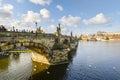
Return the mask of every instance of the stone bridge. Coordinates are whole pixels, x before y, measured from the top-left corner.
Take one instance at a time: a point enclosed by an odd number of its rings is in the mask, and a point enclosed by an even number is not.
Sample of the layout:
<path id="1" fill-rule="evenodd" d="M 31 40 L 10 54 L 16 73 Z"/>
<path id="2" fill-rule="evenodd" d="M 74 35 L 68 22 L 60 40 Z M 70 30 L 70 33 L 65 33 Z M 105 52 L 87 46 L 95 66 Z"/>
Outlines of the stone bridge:
<path id="1" fill-rule="evenodd" d="M 26 47 L 32 51 L 32 60 L 39 62 L 45 63 L 48 64 L 56 64 L 68 61 L 68 54 L 70 51 L 70 49 L 68 49 L 69 47 L 66 48 L 61 50 L 53 50 L 53 45 L 55 44 L 55 40 L 56 36 L 53 34 L 37 34 L 36 36 L 36 33 L 22 32 L 14 32 L 7 31 L 3 32 L 0 32 L 0 53 L 5 52 L 3 53 L 8 52 L 12 50 L 17 47 L 22 47 L 22 46 Z M 64 36 L 63 35 L 59 36 L 60 40 L 59 39 L 59 44 L 63 43 L 63 42 L 66 38 L 69 42 L 70 37 L 68 36 Z M 61 44 L 60 46 L 62 46 Z"/>

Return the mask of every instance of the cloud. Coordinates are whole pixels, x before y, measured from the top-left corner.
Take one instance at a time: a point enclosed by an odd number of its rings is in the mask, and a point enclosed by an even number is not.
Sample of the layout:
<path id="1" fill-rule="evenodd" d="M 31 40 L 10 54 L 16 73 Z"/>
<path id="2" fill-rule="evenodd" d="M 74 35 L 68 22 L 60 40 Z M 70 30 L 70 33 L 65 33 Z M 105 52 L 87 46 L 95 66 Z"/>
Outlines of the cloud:
<path id="1" fill-rule="evenodd" d="M 57 5 L 56 7 L 59 11 L 63 11 L 63 7 L 61 5 Z"/>
<path id="2" fill-rule="evenodd" d="M 12 19 L 13 11 L 13 7 L 14 9 L 13 5 L 9 4 L 2 4 L 1 5 L 1 0 L 0 1 L 1 6 L 0 4 L 0 21 L 7 21 Z"/>
<path id="3" fill-rule="evenodd" d="M 51 0 L 28 0 L 31 2 L 35 4 L 38 4 L 44 6 L 45 5 L 49 5 L 51 2 Z"/>
<path id="4" fill-rule="evenodd" d="M 13 10 L 13 5 L 9 4 L 4 4 L 3 7 L 4 10 L 10 12 Z"/>
<path id="5" fill-rule="evenodd" d="M 64 26 L 61 30 L 61 33 L 64 35 L 69 35 L 70 33 L 70 31 L 65 27 Z"/>
<path id="6" fill-rule="evenodd" d="M 15 20 L 11 22 L 11 25 L 15 27 L 17 29 L 21 31 L 25 29 L 26 30 L 33 31 L 31 30 L 35 31 L 37 29 L 33 27 L 35 26 L 31 25 L 35 23 L 35 22 L 39 22 L 37 23 L 41 22 L 41 20 L 40 13 L 37 13 L 33 11 L 29 11 L 25 14 L 23 14 L 22 13 L 21 18 L 20 20 Z"/>
<path id="7" fill-rule="evenodd" d="M 45 28 L 44 29 L 46 33 L 55 33 L 57 28 L 57 25 L 51 24 L 51 25 Z M 65 27 L 61 26 L 61 34 L 70 34 L 68 29 Z"/>
<path id="8" fill-rule="evenodd" d="M 46 27 L 44 27 L 44 31 L 47 33 L 53 33 L 53 35 L 56 31 L 58 25 L 56 25 L 52 24 Z M 64 35 L 70 35 L 70 32 L 68 28 L 61 25 L 61 34 Z"/>
<path id="9" fill-rule="evenodd" d="M 11 30 L 14 25 L 15 29 L 22 30 L 23 30 L 23 27 L 25 30 L 26 26 L 25 28 L 22 22 L 18 20 L 13 20 L 15 21 L 11 22 L 11 27 L 12 25 Z"/>
<path id="10" fill-rule="evenodd" d="M 27 23 L 40 22 L 41 21 L 40 14 L 41 13 L 36 13 L 32 11 L 28 11 L 27 14 L 23 14 L 22 17 L 24 22 Z"/>
<path id="11" fill-rule="evenodd" d="M 50 18 L 50 11 L 44 8 L 45 9 L 41 9 L 40 12 L 41 13 L 39 13 L 32 11 L 28 11 L 27 14 L 23 14 L 22 17 L 24 22 L 27 23 L 39 22 L 47 20 Z"/>
<path id="12" fill-rule="evenodd" d="M 48 33 L 52 33 L 56 32 L 56 26 L 53 24 L 51 24 L 51 25 L 45 28 L 45 32 Z"/>
<path id="13" fill-rule="evenodd" d="M 12 14 L 10 12 L 4 11 L 0 11 L 0 21 L 6 21 L 12 19 Z"/>
<path id="14" fill-rule="evenodd" d="M 30 30 L 32 30 L 32 28 L 33 28 L 34 31 L 36 28 L 35 29 L 33 25 L 35 22 L 41 23 L 43 21 L 49 20 L 50 17 L 50 12 L 48 10 L 44 8 L 44 9 L 41 9 L 39 12 L 29 11 L 27 13 L 21 15 L 21 19 L 20 20 L 15 20 L 11 23 L 12 26 L 15 26 L 17 29 L 19 29 L 19 30 L 27 29 L 30 28 Z M 27 27 L 28 26 L 31 25 L 31 27 Z M 32 27 L 33 26 L 33 27 Z"/>
<path id="15" fill-rule="evenodd" d="M 18 20 L 14 20 L 11 24 L 11 26 L 14 26 L 16 30 L 17 28 L 19 31 L 26 30 L 31 31 L 35 31 L 37 29 L 33 27 L 35 26 L 30 26 L 22 21 Z M 12 29 L 12 28 L 13 27 L 9 28 Z"/>
<path id="16" fill-rule="evenodd" d="M 83 21 L 84 24 L 89 25 L 98 25 L 107 24 L 110 20 L 110 19 L 106 17 L 103 13 L 100 13 L 98 14 L 94 17 L 87 20 L 86 19 L 84 20 Z"/>
<path id="17" fill-rule="evenodd" d="M 40 15 L 41 14 L 43 19 L 49 19 L 50 17 L 50 11 L 44 8 L 45 9 L 41 9 L 40 11 Z"/>
<path id="18" fill-rule="evenodd" d="M 70 14 L 67 18 L 67 16 L 64 16 L 60 19 L 59 20 L 63 25 L 75 27 L 77 26 L 80 20 L 80 17 L 76 16 L 72 16 Z"/>
<path id="19" fill-rule="evenodd" d="M 21 25 L 21 22 L 18 20 L 16 20 L 12 23 L 10 24 L 13 26 L 17 26 Z"/>

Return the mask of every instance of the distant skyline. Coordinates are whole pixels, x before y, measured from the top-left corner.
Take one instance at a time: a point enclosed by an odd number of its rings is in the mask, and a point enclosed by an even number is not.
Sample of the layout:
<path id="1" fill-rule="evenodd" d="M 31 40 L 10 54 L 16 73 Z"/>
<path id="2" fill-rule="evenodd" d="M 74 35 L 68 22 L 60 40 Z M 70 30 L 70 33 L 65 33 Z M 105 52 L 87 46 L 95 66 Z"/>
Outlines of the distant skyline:
<path id="1" fill-rule="evenodd" d="M 33 30 L 31 29 L 36 30 L 35 23 L 36 22 L 38 22 L 38 27 L 41 26 L 44 31 L 48 33 L 54 33 L 56 30 L 56 26 L 58 26 L 58 23 L 61 23 L 62 33 L 65 34 L 70 34 L 71 31 L 73 31 L 73 34 L 76 35 L 90 33 L 96 33 L 97 31 L 114 32 L 120 32 L 120 0 L 0 0 L 0 22 L 1 26 L 2 24 L 6 26 L 8 30 L 9 29 L 12 29 L 12 26 L 15 26 L 16 29 L 20 29 L 20 30 L 24 29 Z"/>

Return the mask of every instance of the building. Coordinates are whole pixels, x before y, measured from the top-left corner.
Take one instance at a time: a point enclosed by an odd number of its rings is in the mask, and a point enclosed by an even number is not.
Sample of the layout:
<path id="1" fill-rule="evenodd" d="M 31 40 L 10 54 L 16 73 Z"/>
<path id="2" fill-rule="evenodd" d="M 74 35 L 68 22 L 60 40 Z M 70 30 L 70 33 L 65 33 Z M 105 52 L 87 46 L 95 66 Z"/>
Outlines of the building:
<path id="1" fill-rule="evenodd" d="M 97 34 L 97 40 L 102 40 L 108 38 L 110 40 L 120 40 L 120 32 L 108 32 L 98 31 Z"/>
<path id="2" fill-rule="evenodd" d="M 109 38 L 109 39 L 114 40 L 120 40 L 120 32 L 108 32 L 107 35 Z"/>
<path id="3" fill-rule="evenodd" d="M 97 36 L 105 36 L 106 34 L 106 32 L 102 31 L 98 31 L 97 34 Z"/>
<path id="4" fill-rule="evenodd" d="M 81 39 L 87 41 L 89 38 L 89 36 L 84 34 L 85 35 L 81 35 Z"/>

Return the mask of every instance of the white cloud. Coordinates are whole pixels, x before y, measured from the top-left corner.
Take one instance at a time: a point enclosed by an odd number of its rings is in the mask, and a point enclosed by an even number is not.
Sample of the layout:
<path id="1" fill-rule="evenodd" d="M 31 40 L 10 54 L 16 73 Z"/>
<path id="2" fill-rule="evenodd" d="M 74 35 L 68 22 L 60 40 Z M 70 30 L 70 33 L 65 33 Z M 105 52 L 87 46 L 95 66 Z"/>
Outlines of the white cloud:
<path id="1" fill-rule="evenodd" d="M 27 14 L 23 14 L 22 16 L 23 22 L 28 23 L 39 22 L 47 20 L 50 18 L 50 13 L 47 9 L 43 8 L 45 9 L 41 9 L 39 13 L 32 11 L 28 11 Z"/>
<path id="2" fill-rule="evenodd" d="M 29 24 L 27 24 L 22 21 L 18 20 L 14 20 L 11 24 L 11 26 L 14 26 L 16 30 L 17 28 L 19 31 L 26 30 L 31 31 L 35 31 L 37 29 L 33 27 L 35 26 L 29 26 Z M 12 27 L 11 28 L 12 30 Z"/>
<path id="3" fill-rule="evenodd" d="M 35 22 L 39 22 L 37 23 L 41 22 L 41 20 L 40 13 L 37 13 L 33 11 L 29 11 L 25 14 L 23 14 L 22 13 L 21 18 L 20 20 L 15 20 L 10 24 L 13 26 L 15 26 L 15 28 L 21 31 L 24 29 L 27 30 L 31 30 L 29 31 L 34 30 L 32 31 L 36 30 L 36 27 L 35 29 L 33 25 Z"/>
<path id="4" fill-rule="evenodd" d="M 44 6 L 45 5 L 49 5 L 51 2 L 51 0 L 28 0 L 31 2 L 35 4 L 43 5 Z"/>
<path id="5" fill-rule="evenodd" d="M 51 24 L 50 26 L 44 28 L 44 31 L 47 33 L 55 33 L 58 25 Z M 68 27 L 63 27 L 61 24 L 61 34 L 65 35 L 63 34 L 68 35 L 70 34 L 70 31 L 66 28 Z"/>
<path id="6" fill-rule="evenodd" d="M 65 27 L 64 26 L 61 30 L 62 34 L 65 35 L 63 34 L 68 35 L 70 34 L 70 31 Z"/>
<path id="7" fill-rule="evenodd" d="M 57 5 L 56 7 L 59 11 L 63 11 L 63 7 L 61 5 Z"/>
<path id="8" fill-rule="evenodd" d="M 22 15 L 23 19 L 24 22 L 27 23 L 40 22 L 41 21 L 40 14 L 38 13 L 36 13 L 32 11 L 28 11 L 27 14 L 24 14 Z"/>
<path id="9" fill-rule="evenodd" d="M 46 33 L 55 33 L 57 28 L 57 25 L 51 24 L 51 25 L 45 28 L 44 29 Z M 68 32 L 69 32 L 67 28 L 63 27 L 61 27 L 61 33 L 64 34 L 68 34 Z"/>
<path id="10" fill-rule="evenodd" d="M 3 7 L 4 10 L 7 11 L 11 12 L 12 9 L 13 11 L 13 5 L 9 4 L 4 4 Z"/>
<path id="11" fill-rule="evenodd" d="M 76 16 L 73 16 L 69 15 L 68 17 L 64 16 L 59 20 L 63 25 L 75 27 L 77 26 L 80 20 L 80 17 Z"/>
<path id="12" fill-rule="evenodd" d="M 41 14 L 43 19 L 49 19 L 50 17 L 50 11 L 44 8 L 45 9 L 41 9 L 40 11 L 40 15 Z"/>
<path id="13" fill-rule="evenodd" d="M 10 12 L 4 11 L 0 11 L 0 21 L 7 21 L 11 19 L 12 19 L 12 14 Z"/>
<path id="14" fill-rule="evenodd" d="M 100 13 L 98 14 L 94 17 L 87 20 L 85 20 L 87 19 L 83 20 L 84 24 L 89 25 L 96 25 L 107 24 L 110 20 L 110 19 L 106 17 L 103 13 Z"/>
<path id="15" fill-rule="evenodd" d="M 18 20 L 16 20 L 12 23 L 10 24 L 13 26 L 17 26 L 21 25 L 21 22 Z"/>
<path id="16" fill-rule="evenodd" d="M 9 4 L 1 4 L 1 1 L 3 0 L 0 0 L 0 21 L 7 21 L 12 19 L 13 11 L 13 7 L 14 9 L 13 5 Z"/>
<path id="17" fill-rule="evenodd" d="M 56 26 L 53 24 L 51 24 L 51 25 L 45 28 L 45 32 L 48 33 L 52 33 L 56 32 Z"/>
<path id="18" fill-rule="evenodd" d="M 31 28 L 35 29 L 33 28 L 34 26 L 33 25 L 35 22 L 42 23 L 40 22 L 45 21 L 49 19 L 50 17 L 50 13 L 47 9 L 43 8 L 45 9 L 41 9 L 38 13 L 33 11 L 29 11 L 25 14 L 23 14 L 21 15 L 21 19 L 19 20 L 14 20 L 11 24 L 11 25 L 16 27 L 16 28 L 20 30 L 24 29 L 28 29 L 27 25 L 28 26 L 30 25 L 33 26 L 32 28 L 30 27 L 29 27 L 31 31 L 33 29 Z M 51 26 L 48 30 L 51 28 L 53 29 Z"/>

